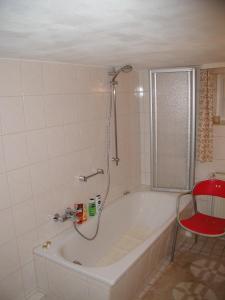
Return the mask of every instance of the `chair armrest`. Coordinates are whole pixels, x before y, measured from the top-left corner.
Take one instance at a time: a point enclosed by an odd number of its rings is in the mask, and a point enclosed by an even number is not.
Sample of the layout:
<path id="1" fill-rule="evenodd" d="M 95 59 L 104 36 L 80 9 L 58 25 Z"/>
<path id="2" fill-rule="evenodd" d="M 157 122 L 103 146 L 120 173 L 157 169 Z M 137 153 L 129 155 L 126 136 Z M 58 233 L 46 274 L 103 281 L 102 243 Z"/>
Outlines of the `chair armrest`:
<path id="1" fill-rule="evenodd" d="M 176 212 L 177 216 L 176 216 L 178 223 L 180 220 L 180 206 L 183 195 L 184 196 L 193 194 L 190 192 L 184 192 L 186 193 L 182 193 L 178 195 L 177 199 L 176 208 Z"/>

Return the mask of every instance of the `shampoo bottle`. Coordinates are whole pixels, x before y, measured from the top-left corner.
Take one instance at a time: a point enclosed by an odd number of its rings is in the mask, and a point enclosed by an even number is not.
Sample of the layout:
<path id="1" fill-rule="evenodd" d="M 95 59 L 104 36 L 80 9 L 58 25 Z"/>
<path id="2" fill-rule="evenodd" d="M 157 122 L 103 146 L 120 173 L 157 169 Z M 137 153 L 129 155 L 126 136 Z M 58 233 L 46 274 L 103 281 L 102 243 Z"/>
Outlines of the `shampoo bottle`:
<path id="1" fill-rule="evenodd" d="M 92 197 L 89 201 L 88 208 L 89 216 L 95 216 L 96 212 L 96 205 L 94 197 L 93 199 Z"/>
<path id="2" fill-rule="evenodd" d="M 86 204 L 84 204 L 83 207 L 83 222 L 87 221 L 87 211 Z"/>
<path id="3" fill-rule="evenodd" d="M 80 203 L 76 205 L 76 223 L 78 224 L 82 224 L 83 222 L 83 209 L 84 211 L 83 207 L 83 203 Z"/>

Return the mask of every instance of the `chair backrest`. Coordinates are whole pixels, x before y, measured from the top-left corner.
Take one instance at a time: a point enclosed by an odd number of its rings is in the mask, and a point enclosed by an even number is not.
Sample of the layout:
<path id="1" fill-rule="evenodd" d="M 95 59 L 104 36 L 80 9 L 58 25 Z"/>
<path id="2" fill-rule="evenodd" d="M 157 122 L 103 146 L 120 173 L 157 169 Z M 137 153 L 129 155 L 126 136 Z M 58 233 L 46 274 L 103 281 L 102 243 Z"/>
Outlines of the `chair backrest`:
<path id="1" fill-rule="evenodd" d="M 195 195 L 202 195 L 215 196 L 223 198 L 225 198 L 225 181 L 217 179 L 208 179 L 210 180 L 205 180 L 197 183 L 193 189 L 192 194 Z"/>

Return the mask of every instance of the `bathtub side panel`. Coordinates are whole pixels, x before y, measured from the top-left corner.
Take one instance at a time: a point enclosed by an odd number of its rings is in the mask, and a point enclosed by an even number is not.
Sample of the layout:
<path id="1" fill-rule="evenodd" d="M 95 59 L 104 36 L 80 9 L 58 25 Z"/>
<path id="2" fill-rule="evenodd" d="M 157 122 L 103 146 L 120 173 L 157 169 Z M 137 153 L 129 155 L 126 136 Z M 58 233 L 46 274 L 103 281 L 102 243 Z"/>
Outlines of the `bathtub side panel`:
<path id="1" fill-rule="evenodd" d="M 111 287 L 108 285 L 91 278 L 88 278 L 88 284 L 89 290 L 88 288 L 89 295 L 88 299 L 91 300 L 110 300 L 110 295 Z"/>
<path id="2" fill-rule="evenodd" d="M 46 258 L 35 255 L 34 256 L 34 263 L 36 276 L 37 284 L 37 290 L 45 294 L 48 292 L 49 288 L 47 272 L 47 260 Z"/>
<path id="3" fill-rule="evenodd" d="M 49 290 L 48 293 L 50 294 L 54 294 L 61 297 L 61 299 L 70 300 L 78 299 L 81 300 L 87 300 L 89 295 L 88 288 L 88 283 L 87 278 L 83 276 L 78 273 L 58 265 L 48 260 L 47 265 L 47 270 L 49 286 Z"/>

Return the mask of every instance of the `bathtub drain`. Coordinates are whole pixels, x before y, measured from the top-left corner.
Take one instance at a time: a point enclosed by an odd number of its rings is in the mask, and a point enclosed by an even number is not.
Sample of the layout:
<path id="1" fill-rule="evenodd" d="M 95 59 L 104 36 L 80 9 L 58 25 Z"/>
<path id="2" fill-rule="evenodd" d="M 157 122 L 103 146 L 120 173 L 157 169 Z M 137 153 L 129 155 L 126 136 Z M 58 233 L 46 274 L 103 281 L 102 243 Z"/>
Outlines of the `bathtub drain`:
<path id="1" fill-rule="evenodd" d="M 77 260 L 74 260 L 73 263 L 78 265 L 82 265 L 82 263 Z"/>

